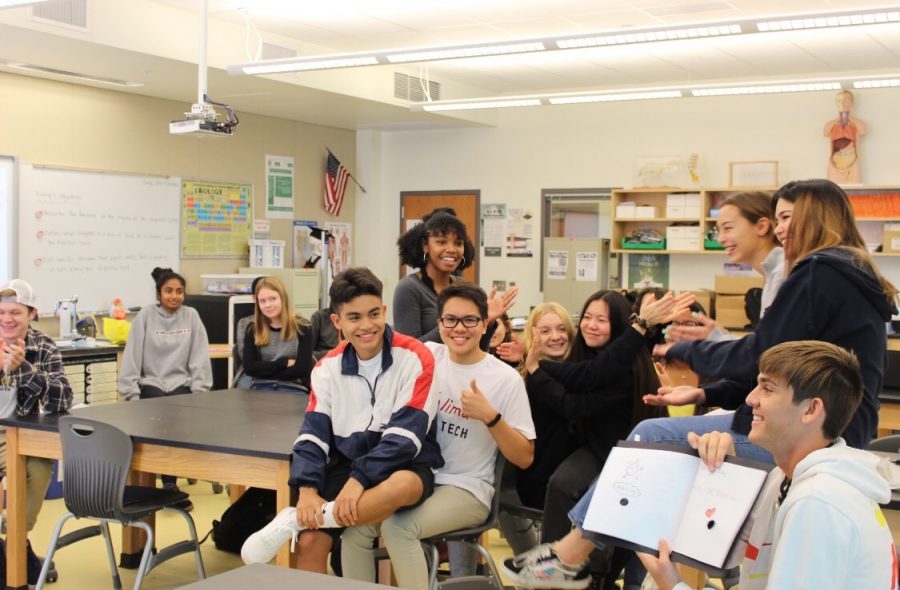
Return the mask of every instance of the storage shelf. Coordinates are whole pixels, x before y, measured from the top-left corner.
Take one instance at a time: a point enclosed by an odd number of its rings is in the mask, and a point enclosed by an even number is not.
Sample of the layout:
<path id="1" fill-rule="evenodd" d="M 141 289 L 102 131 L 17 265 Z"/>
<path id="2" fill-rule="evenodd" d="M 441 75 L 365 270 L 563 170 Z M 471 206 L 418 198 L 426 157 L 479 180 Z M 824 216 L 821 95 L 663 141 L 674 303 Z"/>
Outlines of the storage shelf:
<path id="1" fill-rule="evenodd" d="M 692 255 L 715 254 L 724 256 L 724 250 L 652 250 L 630 249 L 615 248 L 610 250 L 615 253 L 634 254 L 688 254 Z"/>
<path id="2" fill-rule="evenodd" d="M 699 224 L 700 220 L 699 218 L 683 218 L 661 217 L 654 217 L 652 218 L 616 218 L 612 221 L 619 223 L 628 223 L 651 222 L 676 222 L 681 223 L 686 222 L 690 222 Z"/>
<path id="3" fill-rule="evenodd" d="M 653 188 L 619 189 L 612 191 L 612 212 L 620 203 L 628 202 L 657 207 L 657 212 L 666 212 L 667 194 L 700 193 L 700 211 L 697 217 L 686 218 L 682 217 L 624 218 L 612 217 L 612 243 L 621 244 L 623 237 L 628 235 L 642 223 L 652 224 L 649 227 L 660 232 L 662 236 L 667 229 L 660 224 L 686 224 L 699 225 L 701 241 L 716 225 L 718 219 L 709 215 L 710 210 L 725 197 L 742 191 L 744 188 L 728 187 L 702 188 L 697 187 L 661 187 Z M 856 217 L 864 237 L 868 242 L 881 243 L 881 229 L 876 224 L 900 223 L 900 216 Z M 610 250 L 620 254 L 643 253 L 678 254 L 708 254 L 724 256 L 724 250 L 640 250 L 624 249 L 620 247 Z M 900 193 L 900 186 L 872 186 L 856 185 L 843 187 L 848 195 L 873 194 L 888 192 Z M 875 257 L 900 257 L 900 253 L 880 252 L 871 254 Z M 774 187 L 763 192 L 773 193 Z"/>

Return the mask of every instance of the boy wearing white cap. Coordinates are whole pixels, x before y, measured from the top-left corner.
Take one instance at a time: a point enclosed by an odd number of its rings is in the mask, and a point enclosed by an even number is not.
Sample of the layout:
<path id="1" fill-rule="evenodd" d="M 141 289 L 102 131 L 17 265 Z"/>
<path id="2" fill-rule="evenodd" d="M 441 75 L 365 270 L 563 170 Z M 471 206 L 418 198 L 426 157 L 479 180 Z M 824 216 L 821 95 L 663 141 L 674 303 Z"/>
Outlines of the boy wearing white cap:
<path id="1" fill-rule="evenodd" d="M 55 413 L 66 412 L 72 404 L 73 393 L 64 371 L 61 355 L 53 339 L 30 326 L 30 321 L 37 316 L 35 295 L 30 284 L 21 279 L 15 279 L 0 286 L 0 413 L 3 417 L 35 415 L 42 409 Z M 52 460 L 28 456 L 26 468 L 27 500 L 27 531 L 34 527 L 52 476 Z M 28 580 L 31 585 L 36 582 L 40 569 L 40 562 L 28 544 Z M 0 426 L 0 471 L 6 472 L 6 448 L 5 429 Z M 5 553 L 0 553 L 0 557 L 5 560 Z"/>

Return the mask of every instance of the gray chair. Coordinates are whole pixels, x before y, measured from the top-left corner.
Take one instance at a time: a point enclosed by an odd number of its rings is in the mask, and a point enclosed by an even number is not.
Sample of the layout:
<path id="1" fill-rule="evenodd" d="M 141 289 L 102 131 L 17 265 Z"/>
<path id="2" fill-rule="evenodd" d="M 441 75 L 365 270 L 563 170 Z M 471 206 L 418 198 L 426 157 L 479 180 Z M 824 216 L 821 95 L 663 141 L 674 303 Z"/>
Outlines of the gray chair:
<path id="1" fill-rule="evenodd" d="M 868 448 L 869 451 L 900 453 L 900 435 L 890 435 L 870 441 Z"/>
<path id="2" fill-rule="evenodd" d="M 496 527 L 500 508 L 501 495 L 500 491 L 502 482 L 505 463 L 505 458 L 498 451 L 494 474 L 494 490 L 490 512 L 484 523 L 475 527 L 449 532 L 420 540 L 429 562 L 429 589 L 434 590 L 492 588 L 496 590 L 503 590 L 503 584 L 492 557 L 486 548 L 481 545 L 480 540 L 482 534 Z M 437 542 L 456 542 L 468 547 L 481 555 L 490 575 L 457 577 L 438 582 L 437 573 L 439 562 Z"/>
<path id="3" fill-rule="evenodd" d="M 188 497 L 186 493 L 152 487 L 126 485 L 132 459 L 133 447 L 131 438 L 118 428 L 102 422 L 73 416 L 65 416 L 58 419 L 63 458 L 64 502 L 68 510 L 57 522 L 36 588 L 40 590 L 45 583 L 52 558 L 57 549 L 101 534 L 105 540 L 114 589 L 121 590 L 121 582 L 115 560 L 108 523 L 114 522 L 143 529 L 148 535 L 134 585 L 134 590 L 139 590 L 145 575 L 156 566 L 178 555 L 194 551 L 199 578 L 206 578 L 194 522 L 190 515 L 176 505 Z M 161 549 L 154 557 L 154 531 L 143 519 L 163 509 L 172 510 L 182 515 L 187 522 L 190 532 L 190 540 L 181 541 Z M 64 524 L 73 517 L 97 520 L 99 525 L 85 527 L 60 536 Z"/>
<path id="4" fill-rule="evenodd" d="M 502 580 L 490 554 L 479 542 L 482 534 L 496 527 L 500 508 L 500 489 L 505 459 L 498 451 L 495 467 L 494 480 L 494 491 L 490 513 L 484 523 L 476 527 L 448 532 L 420 540 L 429 568 L 429 590 L 478 590 L 484 588 L 492 588 L 496 590 L 503 590 Z M 490 576 L 467 576 L 447 579 L 442 581 L 438 581 L 439 553 L 437 544 L 441 542 L 457 542 L 471 548 L 483 557 L 489 570 Z M 380 547 L 375 550 L 374 560 L 390 559 L 385 547 Z"/>

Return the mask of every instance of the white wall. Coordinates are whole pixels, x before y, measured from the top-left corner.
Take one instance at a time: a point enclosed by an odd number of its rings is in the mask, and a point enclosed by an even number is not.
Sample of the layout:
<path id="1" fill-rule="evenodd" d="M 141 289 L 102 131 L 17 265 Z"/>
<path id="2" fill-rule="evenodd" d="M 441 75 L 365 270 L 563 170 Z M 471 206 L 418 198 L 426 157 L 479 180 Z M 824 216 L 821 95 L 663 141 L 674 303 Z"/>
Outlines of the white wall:
<path id="1" fill-rule="evenodd" d="M 369 265 L 385 279 L 389 302 L 398 276 L 394 256 L 400 191 L 427 190 L 480 189 L 483 203 L 498 202 L 531 209 L 540 225 L 540 192 L 543 188 L 631 186 L 635 157 L 698 153 L 701 182 L 705 187 L 726 186 L 728 161 L 779 160 L 781 181 L 824 176 L 828 144 L 823 135 L 824 123 L 836 115 L 833 92 L 771 96 L 703 98 L 643 102 L 511 109 L 502 112 L 496 128 L 383 132 L 358 136 L 357 162 L 370 194 L 357 199 L 356 224 L 358 263 Z M 899 147 L 900 119 L 897 115 L 900 89 L 857 91 L 854 115 L 866 122 L 870 133 L 861 142 L 862 172 L 865 183 L 900 186 Z M 539 289 L 539 259 L 481 258 L 481 284 L 488 287 L 493 279 L 515 281 L 523 288 L 514 314 L 525 314 L 529 306 L 541 300 Z M 724 258 L 710 255 L 673 255 L 670 260 L 670 285 L 676 289 L 711 287 Z M 900 259 L 878 257 L 877 262 L 893 281 L 900 283 Z"/>

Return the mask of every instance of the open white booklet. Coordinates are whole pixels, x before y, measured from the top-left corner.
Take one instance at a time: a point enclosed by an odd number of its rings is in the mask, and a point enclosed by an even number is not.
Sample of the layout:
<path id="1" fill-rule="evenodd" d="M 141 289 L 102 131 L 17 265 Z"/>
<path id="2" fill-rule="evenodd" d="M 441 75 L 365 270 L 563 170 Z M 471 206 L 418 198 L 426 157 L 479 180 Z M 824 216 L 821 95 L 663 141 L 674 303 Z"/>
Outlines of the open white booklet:
<path id="1" fill-rule="evenodd" d="M 612 450 L 599 477 L 584 523 L 587 537 L 657 555 L 658 539 L 666 539 L 673 551 L 672 559 L 697 567 L 717 569 L 732 565 L 726 562 L 768 474 L 770 466 L 729 456 L 721 468 L 711 473 L 691 447 L 624 441 Z"/>

